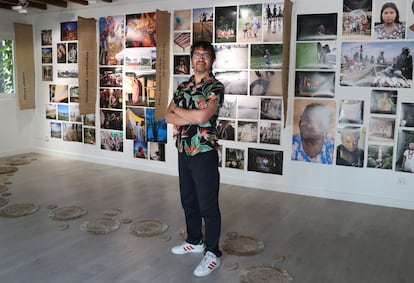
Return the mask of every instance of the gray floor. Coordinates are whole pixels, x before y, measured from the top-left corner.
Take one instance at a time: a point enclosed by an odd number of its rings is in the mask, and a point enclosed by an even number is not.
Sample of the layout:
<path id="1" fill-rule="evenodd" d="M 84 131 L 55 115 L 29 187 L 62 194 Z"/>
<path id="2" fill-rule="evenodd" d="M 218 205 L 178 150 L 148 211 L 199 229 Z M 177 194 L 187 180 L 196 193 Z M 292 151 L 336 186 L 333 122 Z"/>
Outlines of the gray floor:
<path id="1" fill-rule="evenodd" d="M 257 265 L 273 265 L 287 270 L 295 282 L 335 283 L 340 282 L 382 283 L 414 282 L 414 211 L 366 205 L 245 188 L 222 184 L 220 197 L 223 220 L 222 243 L 230 232 L 254 237 L 264 242 L 265 250 L 256 256 L 236 256 L 225 253 L 222 258 L 223 265 L 239 264 L 235 271 L 222 267 L 206 278 L 197 278 L 192 275 L 192 271 L 202 257 L 198 254 L 178 256 L 170 254 L 170 247 L 180 241 L 180 232 L 184 227 L 183 215 L 179 202 L 177 177 L 161 175 L 115 167 L 106 166 L 46 155 L 29 155 L 37 159 L 29 164 L 17 166 L 19 170 L 6 181 L 11 195 L 6 197 L 10 204 L 29 202 L 40 205 L 40 210 L 34 214 L 17 218 L 0 217 L 0 283 L 68 282 L 138 282 L 143 283 L 180 282 L 240 282 L 240 272 L 246 268 Z M 79 227 L 83 222 L 104 216 L 105 210 L 115 208 L 123 210 L 119 218 L 142 219 L 157 218 L 169 224 L 169 230 L 161 236 L 141 238 L 128 233 L 128 224 L 123 224 L 118 231 L 105 235 L 95 235 L 81 231 Z M 65 221 L 70 227 L 66 230 L 57 229 L 62 222 L 49 219 L 47 205 L 65 206 L 75 205 L 87 208 L 89 213 L 79 219 Z M 0 166 L 5 166 L 6 162 L 2 157 Z M 166 241 L 165 236 L 171 236 L 172 240 Z M 284 255 L 285 261 L 276 260 Z"/>

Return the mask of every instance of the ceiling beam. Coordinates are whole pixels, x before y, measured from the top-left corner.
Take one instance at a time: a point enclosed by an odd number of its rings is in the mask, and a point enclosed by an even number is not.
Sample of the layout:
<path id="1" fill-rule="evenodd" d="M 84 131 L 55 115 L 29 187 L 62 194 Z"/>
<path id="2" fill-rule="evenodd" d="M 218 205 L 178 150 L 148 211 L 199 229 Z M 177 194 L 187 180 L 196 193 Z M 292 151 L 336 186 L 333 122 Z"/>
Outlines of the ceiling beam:
<path id="1" fill-rule="evenodd" d="M 49 4 L 51 5 L 60 7 L 65 8 L 67 7 L 67 3 L 66 1 L 56 0 L 31 0 L 31 2 L 35 2 L 40 3 Z"/>
<path id="2" fill-rule="evenodd" d="M 71 2 L 83 5 L 87 5 L 90 3 L 86 0 L 67 0 L 67 2 Z"/>
<path id="3" fill-rule="evenodd" d="M 28 3 L 28 8 L 35 8 L 45 10 L 47 10 L 47 5 L 42 3 L 32 2 L 34 1 L 28 1 L 29 5 Z"/>

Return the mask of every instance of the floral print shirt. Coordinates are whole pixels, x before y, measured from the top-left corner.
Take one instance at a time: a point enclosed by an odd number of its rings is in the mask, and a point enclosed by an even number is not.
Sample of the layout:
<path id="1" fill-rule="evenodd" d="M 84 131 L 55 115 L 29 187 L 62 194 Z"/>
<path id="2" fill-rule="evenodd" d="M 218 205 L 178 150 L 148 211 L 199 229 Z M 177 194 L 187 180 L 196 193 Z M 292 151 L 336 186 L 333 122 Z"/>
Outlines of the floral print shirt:
<path id="1" fill-rule="evenodd" d="M 224 99 L 224 85 L 215 78 L 213 74 L 211 74 L 205 78 L 197 85 L 192 75 L 188 81 L 182 83 L 178 86 L 173 99 L 178 106 L 187 109 L 198 109 L 206 103 L 214 103 L 221 107 Z M 177 128 L 176 139 L 176 144 L 177 148 L 180 153 L 184 152 L 188 155 L 193 156 L 199 153 L 217 149 L 218 144 L 217 143 L 216 128 L 218 116 L 218 112 L 203 124 L 194 124 L 184 125 Z"/>
<path id="2" fill-rule="evenodd" d="M 382 24 L 375 26 L 375 35 L 376 39 L 405 39 L 405 24 L 401 23 L 395 23 L 396 27 L 391 32 L 387 32 L 384 27 L 384 24 Z"/>
<path id="3" fill-rule="evenodd" d="M 333 160 L 334 144 L 334 139 L 330 137 L 325 138 L 321 152 L 316 156 L 312 158 L 307 155 L 303 149 L 301 136 L 295 134 L 292 138 L 292 147 L 291 160 L 305 161 L 308 162 L 326 164 L 332 164 Z"/>

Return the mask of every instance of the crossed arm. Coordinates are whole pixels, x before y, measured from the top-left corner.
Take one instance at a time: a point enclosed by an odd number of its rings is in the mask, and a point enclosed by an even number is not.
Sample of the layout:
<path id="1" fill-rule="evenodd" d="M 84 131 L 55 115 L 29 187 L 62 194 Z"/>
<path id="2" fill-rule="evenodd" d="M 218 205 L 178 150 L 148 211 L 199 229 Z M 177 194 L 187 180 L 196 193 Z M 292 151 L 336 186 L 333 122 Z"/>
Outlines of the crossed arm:
<path id="1" fill-rule="evenodd" d="M 166 116 L 166 121 L 175 125 L 179 126 L 191 124 L 200 124 L 205 122 L 209 120 L 218 110 L 218 105 L 212 102 L 208 102 L 202 105 L 201 105 L 199 109 L 186 109 L 180 107 L 172 101 L 171 101 L 167 109 Z"/>

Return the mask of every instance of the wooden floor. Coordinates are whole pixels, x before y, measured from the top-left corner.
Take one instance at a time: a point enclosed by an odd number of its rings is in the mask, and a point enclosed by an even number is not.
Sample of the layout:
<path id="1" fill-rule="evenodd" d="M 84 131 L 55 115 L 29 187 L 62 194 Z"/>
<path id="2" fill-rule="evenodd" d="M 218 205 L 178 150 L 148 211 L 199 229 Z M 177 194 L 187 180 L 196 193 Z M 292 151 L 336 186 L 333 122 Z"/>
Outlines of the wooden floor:
<path id="1" fill-rule="evenodd" d="M 18 170 L 5 181 L 11 195 L 6 197 L 10 204 L 31 203 L 40 205 L 40 210 L 33 214 L 16 218 L 0 217 L 0 283 L 41 283 L 108 282 L 115 283 L 220 282 L 227 283 L 240 282 L 240 272 L 246 268 L 257 265 L 273 265 L 287 270 L 295 282 L 334 283 L 375 283 L 414 282 L 414 211 L 367 205 L 287 194 L 222 184 L 220 196 L 223 224 L 221 244 L 229 233 L 235 232 L 241 235 L 254 237 L 264 242 L 264 251 L 255 256 L 236 256 L 224 253 L 222 258 L 223 266 L 206 278 L 196 278 L 191 274 L 201 258 L 200 254 L 177 256 L 170 253 L 170 247 L 180 241 L 180 232 L 184 227 L 183 215 L 179 201 L 177 177 L 150 173 L 90 163 L 49 155 L 30 155 L 36 157 L 31 163 L 17 166 Z M 144 238 L 136 237 L 128 232 L 129 224 L 122 224 L 119 230 L 105 235 L 95 235 L 79 230 L 82 223 L 104 216 L 104 212 L 109 209 L 121 209 L 120 219 L 158 219 L 170 225 L 168 231 L 162 235 Z M 65 221 L 70 227 L 66 230 L 58 229 L 62 222 L 50 219 L 48 206 L 54 204 L 60 207 L 74 205 L 87 208 L 89 213 L 78 219 Z M 236 263 L 239 267 L 233 271 L 223 267 Z M 6 166 L 6 158 L 1 158 L 0 166 Z M 286 259 L 281 261 L 277 258 L 282 256 Z"/>

